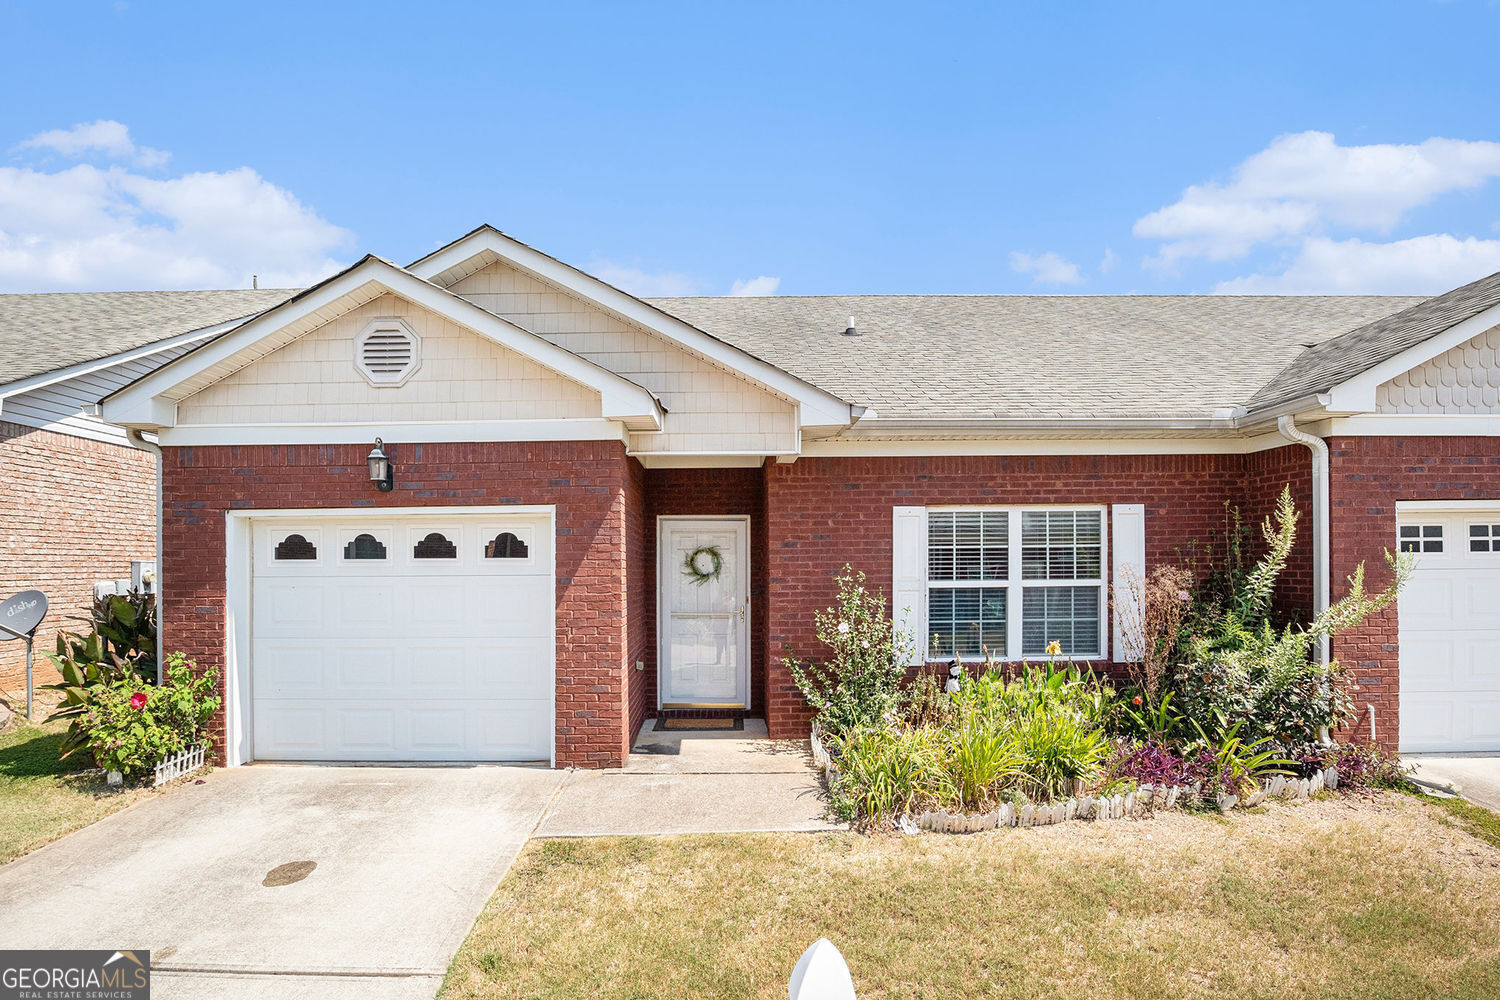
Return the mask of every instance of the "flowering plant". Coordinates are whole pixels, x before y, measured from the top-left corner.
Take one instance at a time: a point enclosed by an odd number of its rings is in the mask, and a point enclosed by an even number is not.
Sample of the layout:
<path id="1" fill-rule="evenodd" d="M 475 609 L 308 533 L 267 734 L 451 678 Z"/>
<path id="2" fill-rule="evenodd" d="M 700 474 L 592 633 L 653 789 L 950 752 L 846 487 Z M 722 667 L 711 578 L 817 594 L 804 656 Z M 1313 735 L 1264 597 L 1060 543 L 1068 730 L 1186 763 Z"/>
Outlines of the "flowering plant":
<path id="1" fill-rule="evenodd" d="M 901 703 L 901 686 L 911 651 L 908 641 L 897 635 L 882 593 L 867 588 L 865 574 L 847 565 L 835 579 L 839 591 L 834 606 L 815 614 L 816 635 L 832 652 L 822 663 L 808 662 L 788 655 L 783 661 L 825 731 L 838 733 L 862 726 L 876 725 L 894 714 Z"/>
<path id="2" fill-rule="evenodd" d="M 147 773 L 162 759 L 212 739 L 203 728 L 222 702 L 214 693 L 217 673 L 211 669 L 200 674 L 181 652 L 168 656 L 166 682 L 157 688 L 144 688 L 140 678 L 128 675 L 93 689 L 78 722 L 85 743 L 99 767 L 135 779 Z"/>

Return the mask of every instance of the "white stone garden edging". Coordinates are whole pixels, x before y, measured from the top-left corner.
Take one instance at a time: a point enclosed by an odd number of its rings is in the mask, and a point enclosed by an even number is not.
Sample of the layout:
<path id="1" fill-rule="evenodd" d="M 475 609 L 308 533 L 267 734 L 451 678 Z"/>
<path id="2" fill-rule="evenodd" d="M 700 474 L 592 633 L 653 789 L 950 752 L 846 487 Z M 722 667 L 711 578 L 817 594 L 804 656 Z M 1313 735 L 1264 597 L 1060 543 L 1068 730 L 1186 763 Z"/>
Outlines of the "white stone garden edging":
<path id="1" fill-rule="evenodd" d="M 1071 820 L 1102 820 L 1140 817 L 1156 810 L 1173 808 L 1185 796 L 1198 796 L 1202 786 L 1166 786 L 1147 783 L 1130 792 L 1111 796 L 1079 796 L 1049 805 L 1004 803 L 988 813 L 974 816 L 944 810 L 926 811 L 914 817 L 899 817 L 898 825 L 907 832 L 922 830 L 950 833 L 969 833 L 1005 827 L 1027 827 L 1051 825 Z M 1243 800 L 1238 795 L 1219 795 L 1217 801 L 1220 812 L 1227 812 L 1234 808 L 1253 808 L 1269 798 L 1306 799 L 1321 790 L 1338 788 L 1337 768 L 1329 767 L 1306 780 L 1277 774 Z M 839 780 L 838 771 L 821 739 L 819 729 L 814 725 L 809 740 L 813 759 L 831 785 Z"/>

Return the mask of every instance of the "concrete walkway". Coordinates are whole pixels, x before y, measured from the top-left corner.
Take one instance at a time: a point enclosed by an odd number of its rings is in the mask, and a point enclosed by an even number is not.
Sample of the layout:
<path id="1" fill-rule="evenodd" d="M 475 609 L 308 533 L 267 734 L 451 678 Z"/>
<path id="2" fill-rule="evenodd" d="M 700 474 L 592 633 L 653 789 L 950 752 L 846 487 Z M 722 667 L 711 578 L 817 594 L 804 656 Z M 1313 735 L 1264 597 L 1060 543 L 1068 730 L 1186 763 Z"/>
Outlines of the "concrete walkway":
<path id="1" fill-rule="evenodd" d="M 746 719 L 744 731 L 658 731 L 647 721 L 623 770 L 571 772 L 538 827 L 537 836 L 550 837 L 775 831 L 817 831 L 844 828 L 824 818 L 826 802 L 819 777 L 812 767 L 805 741 L 775 741 L 768 739 L 764 721 Z"/>
<path id="2" fill-rule="evenodd" d="M 1435 784 L 1451 786 L 1466 798 L 1489 809 L 1500 811 L 1500 754 L 1455 756 L 1406 756 L 1405 763 L 1416 765 L 1415 776 Z"/>
<path id="3" fill-rule="evenodd" d="M 0 935 L 6 948 L 150 948 L 156 998 L 332 998 L 336 1000 L 430 1000 L 478 913 L 527 839 L 565 776 L 562 772 L 528 767 L 364 767 L 257 765 L 214 772 L 201 785 L 189 784 L 100 821 L 0 868 Z M 300 860 L 317 863 L 309 875 L 291 884 L 263 886 L 272 868 Z"/>

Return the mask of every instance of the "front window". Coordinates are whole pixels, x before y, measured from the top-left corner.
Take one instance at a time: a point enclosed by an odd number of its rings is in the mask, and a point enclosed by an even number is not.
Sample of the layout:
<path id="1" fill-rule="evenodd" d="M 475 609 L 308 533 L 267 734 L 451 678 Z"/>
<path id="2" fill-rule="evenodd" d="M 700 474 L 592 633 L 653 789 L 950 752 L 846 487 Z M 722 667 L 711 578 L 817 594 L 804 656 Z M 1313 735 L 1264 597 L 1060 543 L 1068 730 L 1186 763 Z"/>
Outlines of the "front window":
<path id="1" fill-rule="evenodd" d="M 1103 513 L 1097 509 L 989 509 L 928 511 L 928 655 L 937 658 L 980 658 L 987 652 L 999 660 L 1043 656 L 1049 643 L 1058 642 L 1065 655 L 1078 660 L 1102 656 L 1103 592 Z"/>

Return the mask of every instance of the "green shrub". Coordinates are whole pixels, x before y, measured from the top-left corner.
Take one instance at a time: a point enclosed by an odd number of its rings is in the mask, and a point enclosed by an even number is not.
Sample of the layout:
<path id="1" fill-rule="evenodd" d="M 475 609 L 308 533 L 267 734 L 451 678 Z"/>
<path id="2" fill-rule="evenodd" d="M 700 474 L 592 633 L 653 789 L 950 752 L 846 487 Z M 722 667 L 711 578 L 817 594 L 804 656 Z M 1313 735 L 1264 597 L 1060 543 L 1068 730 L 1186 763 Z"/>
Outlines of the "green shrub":
<path id="1" fill-rule="evenodd" d="M 949 803 L 968 811 L 984 811 L 998 800 L 1002 791 L 1024 775 L 1025 760 L 1012 729 L 1002 721 L 971 708 L 963 710 L 957 723 L 937 731 L 941 749 L 941 763 L 952 795 Z"/>
<path id="2" fill-rule="evenodd" d="M 1113 749 L 1101 727 L 1073 712 L 1038 707 L 1016 722 L 1013 728 L 1021 761 L 1018 769 L 1024 777 L 1028 793 L 1037 798 L 1048 799 L 1063 798 L 1073 794 L 1079 786 L 1092 784 L 1099 779 Z"/>
<path id="3" fill-rule="evenodd" d="M 863 819 L 870 823 L 906 814 L 925 803 L 951 800 L 952 795 L 935 729 L 883 726 L 848 730 L 831 738 L 832 748 L 837 756 L 840 775 L 831 792 L 835 813 L 846 819 Z"/>
<path id="4" fill-rule="evenodd" d="M 132 781 L 147 775 L 163 758 L 183 751 L 198 743 L 211 743 L 211 737 L 204 728 L 222 703 L 214 693 L 217 676 L 212 669 L 200 675 L 181 652 L 168 657 L 166 682 L 159 686 L 146 685 L 133 676 L 124 676 L 90 688 L 90 697 L 75 722 L 82 734 L 82 744 L 90 750 L 97 765 L 107 771 L 117 771 Z"/>
<path id="5" fill-rule="evenodd" d="M 79 720 L 87 708 L 108 689 L 120 684 L 155 685 L 157 678 L 156 646 L 157 630 L 156 601 L 154 595 L 133 592 L 127 595 L 110 595 L 93 601 L 87 634 L 60 630 L 56 638 L 56 652 L 48 655 L 62 678 L 58 684 L 43 685 L 41 689 L 60 691 L 63 698 L 48 720 L 71 719 L 70 726 L 61 748 L 63 758 L 85 745 L 84 733 Z"/>
<path id="6" fill-rule="evenodd" d="M 790 655 L 782 660 L 807 703 L 813 708 L 821 730 L 834 734 L 860 728 L 878 727 L 894 719 L 903 701 L 902 683 L 912 650 L 896 633 L 882 593 L 867 588 L 865 574 L 846 565 L 836 579 L 838 594 L 834 607 L 815 613 L 816 635 L 833 652 L 820 663 L 806 663 Z"/>
<path id="7" fill-rule="evenodd" d="M 1168 671 L 1164 685 L 1187 722 L 1206 724 L 1222 719 L 1217 728 L 1240 723 L 1249 737 L 1270 737 L 1288 746 L 1308 742 L 1347 719 L 1353 707 L 1350 672 L 1336 661 L 1320 664 L 1313 655 L 1320 635 L 1333 636 L 1350 628 L 1392 603 L 1411 573 L 1411 555 L 1386 556 L 1393 580 L 1385 589 L 1372 595 L 1365 592 L 1363 563 L 1348 579 L 1349 593 L 1303 626 L 1293 623 L 1277 628 L 1272 621 L 1271 603 L 1277 579 L 1284 570 L 1296 538 L 1297 514 L 1288 488 L 1280 496 L 1275 513 L 1262 524 L 1267 552 L 1246 572 L 1234 564 L 1210 574 L 1215 589 L 1208 598 L 1195 601 L 1185 627 L 1191 634 L 1180 644 L 1183 658 Z"/>

